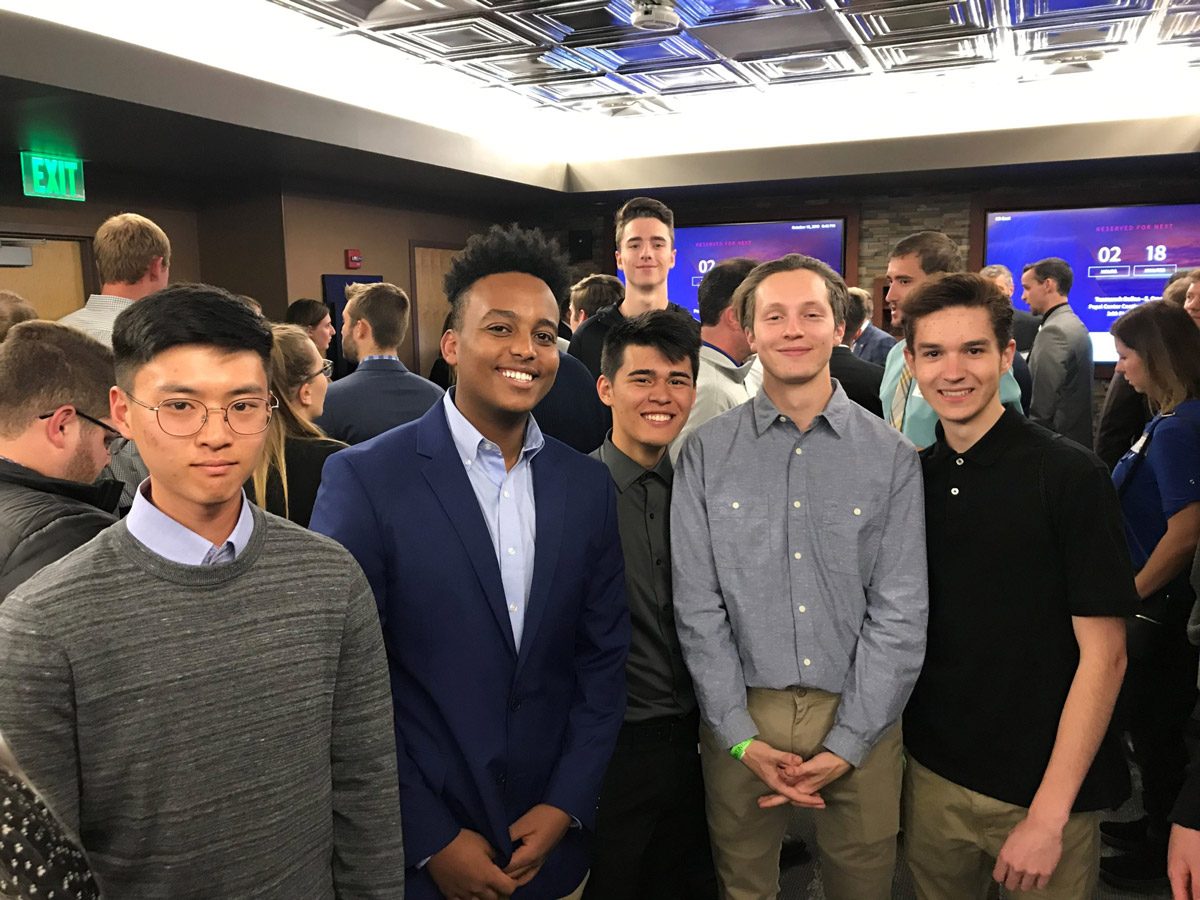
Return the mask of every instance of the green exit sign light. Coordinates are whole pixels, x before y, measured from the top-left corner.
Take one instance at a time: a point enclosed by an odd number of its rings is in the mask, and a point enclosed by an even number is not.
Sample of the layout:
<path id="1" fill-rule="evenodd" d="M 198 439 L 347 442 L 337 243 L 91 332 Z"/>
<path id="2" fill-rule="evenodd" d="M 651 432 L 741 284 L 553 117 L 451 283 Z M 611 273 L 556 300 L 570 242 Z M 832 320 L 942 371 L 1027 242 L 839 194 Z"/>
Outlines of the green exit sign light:
<path id="1" fill-rule="evenodd" d="M 24 195 L 34 197 L 78 201 L 85 201 L 83 161 L 77 158 L 28 152 L 20 152 Z"/>

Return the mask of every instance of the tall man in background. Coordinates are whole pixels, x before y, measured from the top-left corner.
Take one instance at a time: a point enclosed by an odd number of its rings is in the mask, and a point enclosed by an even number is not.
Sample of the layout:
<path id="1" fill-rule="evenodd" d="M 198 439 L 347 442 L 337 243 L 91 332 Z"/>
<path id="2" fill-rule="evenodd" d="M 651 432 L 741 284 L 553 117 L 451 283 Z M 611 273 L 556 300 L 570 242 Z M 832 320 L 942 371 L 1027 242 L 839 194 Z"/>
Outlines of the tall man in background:
<path id="1" fill-rule="evenodd" d="M 1022 275 L 1023 299 L 1043 321 L 1030 355 L 1029 364 L 1033 380 L 1033 390 L 1029 416 L 1032 420 L 1089 448 L 1093 446 L 1093 354 L 1091 340 L 1086 327 L 1072 309 L 1067 299 L 1074 279 L 1072 271 L 1067 261 L 1052 257 L 1027 265 Z"/>

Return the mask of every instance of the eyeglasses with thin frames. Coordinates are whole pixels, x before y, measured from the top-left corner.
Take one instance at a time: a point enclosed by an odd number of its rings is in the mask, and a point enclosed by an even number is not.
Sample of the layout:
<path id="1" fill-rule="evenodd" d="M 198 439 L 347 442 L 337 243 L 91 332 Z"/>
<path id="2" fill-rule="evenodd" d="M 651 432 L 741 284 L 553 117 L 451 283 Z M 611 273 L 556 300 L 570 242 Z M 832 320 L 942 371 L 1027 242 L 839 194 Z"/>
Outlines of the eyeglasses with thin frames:
<path id="1" fill-rule="evenodd" d="M 63 406 L 71 406 L 77 416 L 105 431 L 103 441 L 106 452 L 113 453 L 113 445 L 119 442 L 124 442 L 125 438 L 118 430 L 94 417 L 85 413 L 77 407 L 69 404 Z M 58 409 L 38 416 L 39 421 L 53 417 Z"/>
<path id="2" fill-rule="evenodd" d="M 240 399 L 222 407 L 211 407 L 193 398 L 167 398 L 154 407 L 127 393 L 130 400 L 155 414 L 159 426 L 167 435 L 183 437 L 192 436 L 200 432 L 207 423 L 210 411 L 221 411 L 225 423 L 233 433 L 245 436 L 261 433 L 269 426 L 273 410 L 279 407 L 278 401 L 272 394 L 265 398 L 253 397 Z"/>
<path id="3" fill-rule="evenodd" d="M 311 374 L 305 381 L 310 381 L 320 375 L 324 375 L 327 379 L 331 379 L 332 377 L 334 362 L 330 359 L 325 359 L 322 363 L 322 368 L 318 371 Z"/>

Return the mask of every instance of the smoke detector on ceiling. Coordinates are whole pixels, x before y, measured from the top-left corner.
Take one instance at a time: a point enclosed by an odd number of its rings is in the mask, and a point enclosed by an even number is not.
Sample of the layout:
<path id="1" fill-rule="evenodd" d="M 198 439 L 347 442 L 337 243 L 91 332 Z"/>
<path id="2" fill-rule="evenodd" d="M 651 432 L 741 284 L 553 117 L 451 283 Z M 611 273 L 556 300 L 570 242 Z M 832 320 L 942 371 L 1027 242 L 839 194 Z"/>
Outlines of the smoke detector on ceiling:
<path id="1" fill-rule="evenodd" d="M 634 4 L 634 10 L 630 19 L 631 26 L 639 30 L 655 32 L 665 32 L 672 31 L 680 27 L 681 19 L 674 9 L 671 0 L 638 0 Z"/>

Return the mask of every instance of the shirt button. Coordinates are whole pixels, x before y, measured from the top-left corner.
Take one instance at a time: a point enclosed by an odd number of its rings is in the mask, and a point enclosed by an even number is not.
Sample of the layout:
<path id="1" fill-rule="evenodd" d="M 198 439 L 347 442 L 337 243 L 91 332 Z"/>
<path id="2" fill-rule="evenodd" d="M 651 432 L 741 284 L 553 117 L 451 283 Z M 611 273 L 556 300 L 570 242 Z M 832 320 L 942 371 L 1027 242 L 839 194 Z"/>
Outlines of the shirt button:
<path id="1" fill-rule="evenodd" d="M 861 509 L 859 508 L 854 508 L 852 513 L 856 516 L 861 516 Z"/>
<path id="2" fill-rule="evenodd" d="M 964 464 L 964 460 L 961 458 L 957 458 L 956 461 L 956 465 L 961 466 Z"/>
<path id="3" fill-rule="evenodd" d="M 800 508 L 802 504 L 800 500 L 796 500 L 794 501 L 793 502 L 793 507 L 796 508 Z"/>
<path id="4" fill-rule="evenodd" d="M 778 419 L 778 421 L 782 423 L 786 423 L 788 420 L 786 416 L 782 415 L 780 415 Z"/>
<path id="5" fill-rule="evenodd" d="M 503 490 L 503 497 L 507 498 L 510 496 L 509 491 L 505 490 L 504 492 Z"/>
<path id="6" fill-rule="evenodd" d="M 734 509 L 739 509 L 741 504 L 737 501 L 733 501 L 730 506 Z"/>
<path id="7" fill-rule="evenodd" d="M 794 558 L 798 560 L 802 558 L 802 553 L 800 552 L 796 552 L 793 554 Z"/>
<path id="8" fill-rule="evenodd" d="M 464 465 L 468 467 L 471 466 L 472 462 L 471 460 L 464 460 Z"/>
<path id="9" fill-rule="evenodd" d="M 811 660 L 807 658 L 806 657 L 803 661 L 804 666 L 809 667 L 807 666 L 811 666 Z"/>
<path id="10" fill-rule="evenodd" d="M 796 448 L 793 452 L 797 455 L 802 455 L 802 448 Z"/>
<path id="11" fill-rule="evenodd" d="M 956 487 L 952 488 L 951 489 L 951 494 L 955 496 L 959 495 L 959 489 Z"/>
<path id="12" fill-rule="evenodd" d="M 806 606 L 804 605 L 800 605 L 797 610 L 801 613 L 805 613 L 806 611 Z"/>
<path id="13" fill-rule="evenodd" d="M 510 612 L 514 613 L 518 611 L 518 608 L 516 604 L 510 604 L 509 607 Z"/>
<path id="14" fill-rule="evenodd" d="M 516 554 L 516 551 L 514 547 L 509 547 L 507 550 L 508 555 L 512 556 Z"/>

